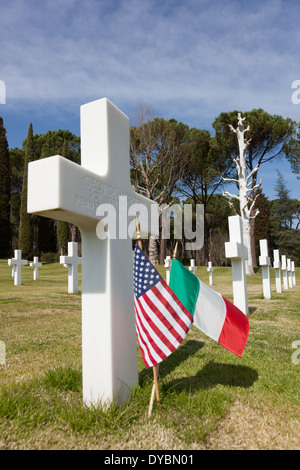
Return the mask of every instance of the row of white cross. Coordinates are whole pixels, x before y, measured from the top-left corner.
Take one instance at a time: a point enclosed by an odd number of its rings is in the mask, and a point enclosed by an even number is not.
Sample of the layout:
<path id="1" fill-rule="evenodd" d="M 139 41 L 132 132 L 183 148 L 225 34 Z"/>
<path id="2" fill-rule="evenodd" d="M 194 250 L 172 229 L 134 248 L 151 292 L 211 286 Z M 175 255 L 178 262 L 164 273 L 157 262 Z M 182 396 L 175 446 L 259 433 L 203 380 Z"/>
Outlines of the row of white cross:
<path id="1" fill-rule="evenodd" d="M 281 275 L 281 271 L 282 269 L 283 284 L 283 288 L 286 290 L 296 285 L 295 263 L 289 257 L 287 260 L 286 255 L 281 255 L 281 263 L 280 258 L 279 250 L 277 249 L 273 250 L 273 254 L 274 258 L 273 262 L 273 266 L 275 270 L 275 274 L 276 292 L 281 294 L 282 290 Z M 271 261 L 268 255 L 268 245 L 267 240 L 260 240 L 260 252 L 259 263 L 262 268 L 263 294 L 266 299 L 271 299 L 271 286 L 270 271 Z"/>
<path id="2" fill-rule="evenodd" d="M 280 259 L 279 250 L 273 250 L 273 265 L 275 272 L 275 284 L 277 293 L 282 293 L 281 271 L 282 271 L 283 285 L 283 289 L 286 290 L 296 285 L 295 262 L 283 255 L 281 255 L 281 262 Z M 268 251 L 267 240 L 260 240 L 260 250 L 259 263 L 262 268 L 263 292 L 265 298 L 267 299 L 271 298 L 271 284 L 270 271 L 271 261 L 268 255 L 264 254 Z M 212 262 L 209 260 L 207 270 L 209 273 L 209 285 L 213 285 L 213 271 Z M 168 279 L 170 275 L 171 263 L 171 257 L 167 256 L 165 260 L 165 265 Z M 195 260 L 191 258 L 189 269 L 191 271 L 195 274 L 197 268 L 195 265 Z"/>
<path id="3" fill-rule="evenodd" d="M 242 224 L 241 216 L 234 216 L 228 217 L 230 241 L 225 243 L 225 253 L 226 257 L 231 259 L 233 292 L 233 302 L 243 313 L 248 314 L 248 303 L 247 284 L 245 264 L 246 259 L 248 259 L 248 251 L 246 247 L 243 243 Z M 169 281 L 171 267 L 172 261 L 169 255 L 165 260 L 166 274 L 166 280 Z M 209 273 L 209 281 L 210 285 L 213 285 L 213 271 L 212 262 L 209 261 L 207 270 Z M 191 265 L 188 269 L 194 273 L 196 270 L 195 264 L 195 260 L 191 260 Z"/>
<path id="4" fill-rule="evenodd" d="M 282 269 L 283 281 L 283 289 L 291 288 L 296 285 L 295 268 L 295 262 L 283 255 L 281 257 L 281 263 L 280 261 L 279 250 L 273 250 L 274 259 L 273 266 L 275 269 L 276 293 L 282 293 L 281 274 Z M 60 263 L 64 265 L 68 270 L 68 293 L 74 293 L 78 292 L 78 266 L 81 265 L 81 257 L 78 256 L 78 245 L 74 242 L 68 242 L 68 256 L 60 256 Z M 271 263 L 268 254 L 268 245 L 267 240 L 260 240 L 260 250 L 259 263 L 262 268 L 263 291 L 265 299 L 271 298 L 271 286 L 270 269 Z M 21 285 L 22 281 L 21 274 L 21 270 L 22 266 L 28 265 L 28 261 L 22 259 L 22 250 L 14 250 L 15 257 L 8 260 L 8 265 L 12 266 L 12 275 L 15 285 Z M 39 280 L 39 268 L 43 265 L 38 261 L 38 257 L 34 257 L 30 266 L 34 268 L 33 273 L 33 280 Z M 172 260 L 168 255 L 165 260 L 166 276 L 167 283 L 169 283 Z M 212 262 L 209 260 L 207 270 L 209 273 L 209 284 L 213 286 L 213 271 Z M 189 270 L 195 274 L 197 268 L 195 265 L 195 260 L 191 258 L 190 263 Z"/>
<path id="5" fill-rule="evenodd" d="M 78 267 L 81 263 L 81 257 L 78 256 L 78 246 L 76 242 L 68 242 L 68 256 L 60 256 L 60 263 L 64 265 L 68 270 L 68 293 L 78 293 Z M 22 285 L 22 266 L 28 265 L 28 261 L 22 259 L 22 250 L 14 250 L 14 258 L 8 259 L 8 265 L 12 267 L 12 276 L 14 279 L 14 285 Z M 33 273 L 33 279 L 38 281 L 39 277 L 39 268 L 43 265 L 38 261 L 38 257 L 34 257 L 32 263 L 29 265 L 34 268 Z"/>
<path id="6" fill-rule="evenodd" d="M 225 243 L 225 253 L 226 257 L 231 259 L 232 271 L 233 295 L 233 303 L 242 311 L 246 314 L 248 313 L 248 304 L 247 283 L 245 266 L 245 262 L 248 258 L 248 251 L 243 242 L 242 225 L 242 221 L 241 216 L 236 216 L 228 217 L 230 241 Z M 281 276 L 282 269 L 283 287 L 285 290 L 291 288 L 296 285 L 295 266 L 295 262 L 283 255 L 281 257 L 281 262 L 280 264 L 279 250 L 273 250 L 274 260 L 273 266 L 275 269 L 276 293 L 282 293 Z M 265 239 L 260 241 L 260 250 L 259 263 L 262 268 L 262 274 L 263 292 L 264 298 L 271 299 L 270 258 L 268 255 L 268 243 Z M 172 261 L 170 256 L 167 256 L 165 260 L 166 276 L 167 282 L 169 282 Z M 207 270 L 209 273 L 209 284 L 213 286 L 213 271 L 212 262 L 209 260 Z M 189 270 L 195 273 L 196 271 L 195 260 L 191 258 Z"/>

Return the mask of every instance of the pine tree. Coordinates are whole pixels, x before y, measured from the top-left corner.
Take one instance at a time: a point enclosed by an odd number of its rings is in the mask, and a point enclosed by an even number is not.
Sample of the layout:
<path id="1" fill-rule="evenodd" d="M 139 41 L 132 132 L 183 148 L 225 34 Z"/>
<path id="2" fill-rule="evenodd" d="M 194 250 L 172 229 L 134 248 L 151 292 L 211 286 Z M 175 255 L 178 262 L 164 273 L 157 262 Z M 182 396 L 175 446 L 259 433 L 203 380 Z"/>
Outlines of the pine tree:
<path id="1" fill-rule="evenodd" d="M 9 256 L 11 249 L 11 235 L 10 212 L 11 184 L 11 172 L 8 145 L 6 135 L 6 130 L 3 125 L 3 120 L 0 116 L 0 259 Z"/>
<path id="2" fill-rule="evenodd" d="M 26 140 L 25 151 L 25 157 L 23 178 L 21 200 L 20 216 L 19 237 L 19 249 L 22 250 L 22 254 L 23 258 L 28 258 L 32 257 L 33 251 L 33 224 L 32 215 L 27 212 L 27 194 L 28 172 L 28 163 L 35 160 L 34 148 L 33 143 L 33 130 L 32 123 L 30 123 Z"/>
<path id="3" fill-rule="evenodd" d="M 277 170 L 278 176 L 276 184 L 274 188 L 277 195 L 277 199 L 274 203 L 274 207 L 278 226 L 282 228 L 292 228 L 293 217 L 294 207 L 290 198 L 290 191 L 287 187 L 287 182 L 279 170 Z"/>
<path id="4" fill-rule="evenodd" d="M 274 200 L 270 201 L 270 209 L 272 226 L 271 233 L 273 245 L 288 257 L 292 258 L 296 262 L 296 266 L 299 262 L 300 250 L 300 231 L 294 228 L 294 219 L 297 219 L 297 213 L 299 205 L 299 201 L 289 197 L 290 191 L 287 186 L 287 182 L 278 170 L 278 177 L 275 188 L 278 198 Z"/>

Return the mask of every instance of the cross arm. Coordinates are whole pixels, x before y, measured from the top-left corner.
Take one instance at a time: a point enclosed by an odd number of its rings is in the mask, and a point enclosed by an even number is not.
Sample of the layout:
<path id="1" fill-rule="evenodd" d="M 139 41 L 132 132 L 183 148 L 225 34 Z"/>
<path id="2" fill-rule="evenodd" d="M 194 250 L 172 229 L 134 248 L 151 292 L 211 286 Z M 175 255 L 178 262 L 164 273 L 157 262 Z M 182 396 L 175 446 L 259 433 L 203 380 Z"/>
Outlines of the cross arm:
<path id="1" fill-rule="evenodd" d="M 140 195 L 136 194 L 128 184 L 124 184 L 124 188 L 115 188 L 113 183 L 110 179 L 102 177 L 83 167 L 60 156 L 56 155 L 51 157 L 29 163 L 28 170 L 28 194 L 27 209 L 30 213 L 69 222 L 85 229 L 94 229 L 101 217 L 96 215 L 97 207 L 101 204 L 110 204 L 118 210 L 119 195 L 128 195 L 128 205 L 137 204 L 143 204 L 147 209 L 148 221 L 143 215 L 140 219 L 141 232 L 148 231 L 156 235 L 155 231 L 151 226 L 151 205 L 157 205 Z"/>
<path id="2" fill-rule="evenodd" d="M 259 264 L 262 266 L 270 266 L 270 258 L 268 256 L 264 255 L 260 255 L 259 258 Z"/>
<path id="3" fill-rule="evenodd" d="M 28 168 L 28 191 L 27 210 L 30 213 L 73 223 L 78 226 L 95 223 L 95 212 L 91 211 L 93 207 L 86 183 L 86 179 L 89 175 L 89 172 L 78 165 L 58 155 L 29 163 Z"/>
<path id="4" fill-rule="evenodd" d="M 234 260 L 235 259 L 241 259 L 245 260 L 248 259 L 248 251 L 247 247 L 243 245 L 238 242 L 226 242 L 225 245 L 225 256 Z"/>
<path id="5" fill-rule="evenodd" d="M 60 256 L 60 264 L 75 264 L 76 261 L 76 264 L 81 264 L 82 262 L 80 257 L 74 259 L 74 257 L 70 256 Z"/>

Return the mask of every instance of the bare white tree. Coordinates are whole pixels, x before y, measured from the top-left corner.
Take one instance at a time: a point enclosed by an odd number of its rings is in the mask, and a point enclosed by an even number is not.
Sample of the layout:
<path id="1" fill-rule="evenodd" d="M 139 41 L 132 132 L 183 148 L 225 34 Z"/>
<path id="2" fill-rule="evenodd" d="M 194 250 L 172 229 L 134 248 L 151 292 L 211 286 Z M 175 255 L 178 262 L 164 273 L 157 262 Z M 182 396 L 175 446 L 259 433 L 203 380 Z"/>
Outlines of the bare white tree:
<path id="1" fill-rule="evenodd" d="M 243 222 L 243 234 L 244 242 L 248 249 L 248 259 L 246 263 L 246 273 L 249 275 L 254 274 L 252 257 L 251 236 L 251 218 L 255 218 L 259 212 L 258 208 L 253 214 L 253 211 L 258 194 L 255 195 L 255 190 L 261 186 L 263 180 L 260 180 L 258 184 L 254 184 L 253 178 L 256 174 L 259 168 L 259 164 L 248 174 L 246 162 L 246 151 L 251 139 L 245 141 L 245 132 L 249 131 L 249 126 L 245 129 L 244 124 L 245 118 L 241 118 L 241 113 L 238 113 L 238 125 L 236 129 L 230 124 L 229 125 L 230 129 L 237 135 L 239 150 L 239 157 L 232 159 L 236 163 L 237 171 L 237 178 L 223 178 L 224 181 L 234 182 L 237 184 L 239 191 L 239 195 L 232 194 L 227 191 L 223 191 L 223 195 L 239 200 L 240 212 Z"/>

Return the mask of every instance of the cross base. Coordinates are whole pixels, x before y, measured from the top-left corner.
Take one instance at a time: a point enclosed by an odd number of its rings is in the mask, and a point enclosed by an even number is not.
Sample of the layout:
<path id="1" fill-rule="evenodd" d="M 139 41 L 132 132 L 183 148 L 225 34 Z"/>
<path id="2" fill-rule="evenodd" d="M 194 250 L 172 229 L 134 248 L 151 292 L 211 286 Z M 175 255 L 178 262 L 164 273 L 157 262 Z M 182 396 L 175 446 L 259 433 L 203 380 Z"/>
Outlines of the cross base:
<path id="1" fill-rule="evenodd" d="M 104 406 L 111 403 L 115 400 L 120 404 L 127 400 L 132 390 L 138 384 L 137 359 L 137 345 L 135 329 L 133 296 L 127 294 L 133 291 L 131 240 L 99 240 L 94 232 L 81 230 L 82 240 L 82 346 L 83 368 L 83 402 L 88 405 L 100 403 Z M 124 261 L 120 264 L 120 258 Z M 111 315 L 106 314 L 110 311 Z"/>

